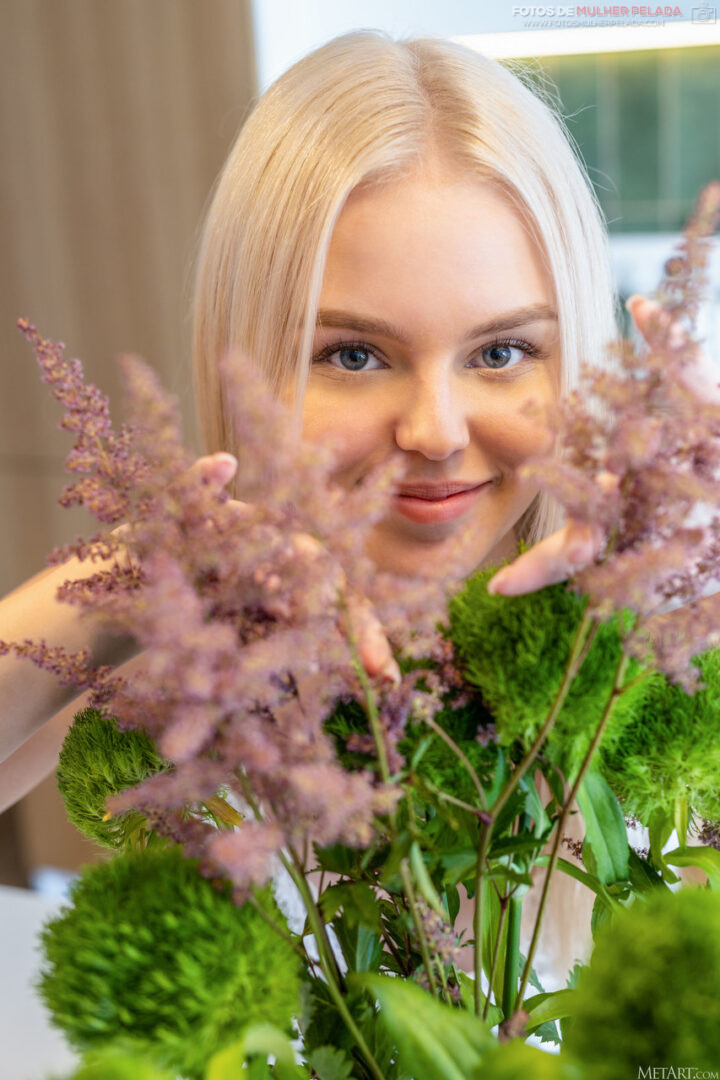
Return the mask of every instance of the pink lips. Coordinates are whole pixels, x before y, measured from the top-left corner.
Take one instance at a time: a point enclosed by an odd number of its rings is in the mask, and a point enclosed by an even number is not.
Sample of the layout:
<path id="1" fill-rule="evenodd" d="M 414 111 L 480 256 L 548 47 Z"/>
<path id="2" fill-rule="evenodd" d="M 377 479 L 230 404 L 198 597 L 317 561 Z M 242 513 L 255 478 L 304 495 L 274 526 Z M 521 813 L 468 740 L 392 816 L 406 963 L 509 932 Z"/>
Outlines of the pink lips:
<path id="1" fill-rule="evenodd" d="M 489 481 L 473 487 L 458 483 L 436 484 L 402 484 L 393 500 L 393 508 L 411 521 L 428 524 L 451 521 L 461 516 L 474 504 L 481 493 L 490 487 L 493 482 Z"/>

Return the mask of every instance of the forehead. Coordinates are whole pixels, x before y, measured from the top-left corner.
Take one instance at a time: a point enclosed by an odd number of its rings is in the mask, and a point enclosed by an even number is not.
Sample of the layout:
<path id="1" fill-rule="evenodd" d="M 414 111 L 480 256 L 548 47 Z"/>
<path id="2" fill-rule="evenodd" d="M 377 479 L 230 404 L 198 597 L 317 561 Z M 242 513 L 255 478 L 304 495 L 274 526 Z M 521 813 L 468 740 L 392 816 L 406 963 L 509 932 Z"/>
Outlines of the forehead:
<path id="1" fill-rule="evenodd" d="M 363 185 L 352 192 L 341 211 L 331 237 L 322 289 L 322 307 L 354 300 L 359 304 L 395 308 L 395 318 L 422 313 L 436 318 L 439 307 L 457 312 L 459 318 L 469 309 L 502 309 L 519 303 L 552 302 L 552 288 L 541 253 L 523 217 L 505 192 L 495 182 L 474 177 L 470 172 L 426 164 L 398 178 L 372 185 Z"/>

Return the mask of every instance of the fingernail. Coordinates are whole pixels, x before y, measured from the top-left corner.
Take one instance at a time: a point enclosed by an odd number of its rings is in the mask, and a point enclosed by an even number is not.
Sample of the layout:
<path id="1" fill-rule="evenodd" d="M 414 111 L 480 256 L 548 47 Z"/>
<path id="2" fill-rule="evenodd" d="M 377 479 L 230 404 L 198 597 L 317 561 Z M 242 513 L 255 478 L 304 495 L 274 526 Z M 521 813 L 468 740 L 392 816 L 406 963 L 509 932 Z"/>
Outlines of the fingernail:
<path id="1" fill-rule="evenodd" d="M 508 579 L 508 576 L 505 571 L 500 571 L 488 582 L 487 589 L 489 594 L 494 595 L 499 592 L 501 592 Z"/>
<path id="2" fill-rule="evenodd" d="M 219 452 L 212 456 L 214 461 L 218 464 L 234 468 L 237 466 L 237 459 L 231 454 L 227 452 Z"/>
<path id="3" fill-rule="evenodd" d="M 384 665 L 379 674 L 384 680 L 392 682 L 395 687 L 400 685 L 402 677 L 398 666 L 395 660 L 392 659 Z"/>
<path id="4" fill-rule="evenodd" d="M 645 299 L 641 294 L 633 294 L 629 296 L 625 302 L 625 306 L 626 310 L 631 311 L 632 306 L 635 301 Z"/>

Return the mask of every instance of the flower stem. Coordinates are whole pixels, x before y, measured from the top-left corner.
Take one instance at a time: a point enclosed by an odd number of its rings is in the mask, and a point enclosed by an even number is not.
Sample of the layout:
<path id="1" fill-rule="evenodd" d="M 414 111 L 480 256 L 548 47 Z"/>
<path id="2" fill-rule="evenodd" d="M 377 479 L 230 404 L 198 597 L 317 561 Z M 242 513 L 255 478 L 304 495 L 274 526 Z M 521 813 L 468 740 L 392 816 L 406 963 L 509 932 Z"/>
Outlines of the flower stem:
<path id="1" fill-rule="evenodd" d="M 536 759 L 542 746 L 554 725 L 564 703 L 571 685 L 582 665 L 593 642 L 600 623 L 589 615 L 586 609 L 576 632 L 561 683 L 552 706 L 543 724 L 530 748 L 513 772 L 491 809 L 494 819 L 497 817 L 525 774 Z"/>
<path id="2" fill-rule="evenodd" d="M 483 914 L 484 866 L 489 848 L 493 824 L 492 820 L 481 825 L 475 880 L 475 900 L 473 916 L 474 951 L 474 972 L 475 976 L 474 995 L 475 1014 L 480 1017 L 483 1006 L 482 983 L 483 953 Z"/>
<path id="3" fill-rule="evenodd" d="M 365 696 L 367 714 L 376 748 L 381 779 L 386 783 L 390 783 L 390 775 L 385 744 L 373 688 L 359 656 L 357 641 L 348 624 L 348 635 L 353 652 L 353 663 Z M 434 973 L 427 940 L 417 906 L 416 896 L 407 859 L 403 859 L 400 864 L 400 873 L 405 896 L 416 931 L 431 993 L 437 994 L 437 982 Z M 394 808 L 390 815 L 392 827 L 396 830 L 397 816 Z"/>
<path id="4" fill-rule="evenodd" d="M 261 917 L 274 931 L 279 936 L 289 943 L 298 954 L 303 961 L 312 969 L 314 965 L 312 960 L 305 949 L 287 933 L 280 926 L 264 908 L 252 892 L 248 898 L 249 902 L 254 909 Z"/>
<path id="5" fill-rule="evenodd" d="M 500 898 L 500 913 L 490 970 L 488 978 L 489 984 L 488 992 L 482 1014 L 483 1021 L 487 1019 L 490 1003 L 490 996 L 496 972 L 505 921 L 508 909 L 509 897 L 505 895 Z"/>
<path id="6" fill-rule="evenodd" d="M 605 730 L 615 704 L 620 695 L 624 692 L 622 682 L 630 657 L 622 653 L 618 662 L 612 689 L 601 718 L 576 778 L 564 803 L 557 821 L 553 846 L 547 868 L 531 941 L 517 997 L 517 1010 L 521 1009 L 539 938 L 540 931 L 547 903 L 551 879 L 557 863 L 565 823 L 580 786 L 587 772 Z"/>
<path id="7" fill-rule="evenodd" d="M 280 858 L 291 876 L 303 900 L 309 922 L 317 943 L 321 967 L 334 1002 L 347 1028 L 364 1058 L 375 1080 L 385 1080 L 384 1075 L 369 1048 L 349 1009 L 336 980 L 336 966 L 325 953 L 329 945 L 322 919 L 304 874 L 281 852 Z"/>
<path id="8" fill-rule="evenodd" d="M 514 895 L 509 898 L 508 909 L 508 931 L 506 944 L 502 1007 L 505 1018 L 511 1016 L 514 1009 L 518 985 L 519 963 L 520 930 L 522 910 L 522 898 Z"/>
<path id="9" fill-rule="evenodd" d="M 400 872 L 405 894 L 419 941 L 423 964 L 426 970 L 431 993 L 436 994 L 437 990 L 437 985 L 431 961 L 430 952 L 422 923 L 417 907 L 417 900 L 407 859 L 403 859 L 400 864 Z"/>
<path id="10" fill-rule="evenodd" d="M 462 750 L 445 730 L 431 717 L 423 715 L 422 719 L 431 729 L 436 734 L 444 741 L 465 767 L 475 787 L 482 806 L 485 810 L 487 807 L 487 802 L 486 795 L 479 778 L 475 770 L 467 757 Z"/>
<path id="11" fill-rule="evenodd" d="M 559 714 L 573 680 L 583 663 L 596 634 L 599 623 L 588 614 L 586 609 L 576 631 L 561 683 L 549 713 L 529 750 L 515 769 L 490 809 L 481 827 L 475 883 L 475 907 L 473 920 L 475 944 L 475 1013 L 480 1016 L 482 1003 L 481 977 L 482 969 L 482 911 L 483 905 L 482 886 L 485 862 L 489 848 L 493 828 L 499 814 L 538 755 Z"/>

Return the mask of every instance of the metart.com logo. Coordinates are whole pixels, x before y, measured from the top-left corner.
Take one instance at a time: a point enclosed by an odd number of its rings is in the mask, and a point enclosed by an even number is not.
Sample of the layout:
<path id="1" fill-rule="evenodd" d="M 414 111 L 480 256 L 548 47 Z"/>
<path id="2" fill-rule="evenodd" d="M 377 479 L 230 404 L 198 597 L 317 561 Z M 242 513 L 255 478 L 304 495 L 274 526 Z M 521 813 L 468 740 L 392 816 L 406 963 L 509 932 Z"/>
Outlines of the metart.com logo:
<path id="1" fill-rule="evenodd" d="M 717 1080 L 720 1075 L 716 1070 L 712 1072 L 693 1067 L 681 1067 L 669 1066 L 665 1067 L 655 1066 L 649 1066 L 645 1067 L 639 1066 L 636 1080 Z"/>

